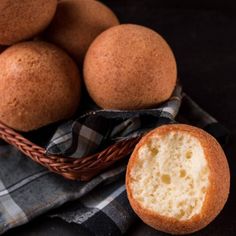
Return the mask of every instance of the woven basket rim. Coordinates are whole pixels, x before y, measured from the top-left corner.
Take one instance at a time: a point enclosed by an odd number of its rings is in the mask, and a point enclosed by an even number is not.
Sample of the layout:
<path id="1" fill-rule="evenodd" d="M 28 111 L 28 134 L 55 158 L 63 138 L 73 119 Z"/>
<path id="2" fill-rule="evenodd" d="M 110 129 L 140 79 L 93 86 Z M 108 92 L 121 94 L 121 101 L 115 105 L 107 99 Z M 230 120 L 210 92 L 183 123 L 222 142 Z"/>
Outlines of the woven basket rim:
<path id="1" fill-rule="evenodd" d="M 11 128 L 1 122 L 0 123 L 0 138 L 9 144 L 15 147 L 24 154 L 30 158 L 35 162 L 47 168 L 51 171 L 60 175 L 68 179 L 74 180 L 78 180 L 87 181 L 104 170 L 111 166 L 117 161 L 127 156 L 131 153 L 141 137 L 132 138 L 128 140 L 121 141 L 113 144 L 101 151 L 97 153 L 84 157 L 76 159 L 76 158 L 65 157 L 56 155 L 46 155 L 46 150 L 42 147 L 33 143 Z"/>

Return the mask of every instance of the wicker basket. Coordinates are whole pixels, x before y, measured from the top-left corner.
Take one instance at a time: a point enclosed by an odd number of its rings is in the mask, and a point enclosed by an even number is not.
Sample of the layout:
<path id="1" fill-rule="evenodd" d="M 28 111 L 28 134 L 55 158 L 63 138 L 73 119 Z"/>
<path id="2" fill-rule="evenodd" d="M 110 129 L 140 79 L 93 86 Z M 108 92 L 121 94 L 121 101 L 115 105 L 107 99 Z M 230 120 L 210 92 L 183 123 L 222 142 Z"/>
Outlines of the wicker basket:
<path id="1" fill-rule="evenodd" d="M 90 156 L 77 159 L 65 157 L 53 156 L 54 155 L 48 156 L 45 154 L 46 150 L 40 146 L 36 145 L 19 134 L 10 128 L 0 122 L 0 138 L 1 138 L 8 143 L 14 146 L 27 156 L 31 158 L 34 161 L 49 169 L 51 171 L 61 175 L 68 179 L 75 180 L 79 180 L 86 181 L 90 179 L 102 171 L 109 167 L 117 161 L 128 156 L 132 152 L 140 137 L 131 139 L 127 141 L 122 141 L 114 144 L 99 153 L 94 154 Z"/>

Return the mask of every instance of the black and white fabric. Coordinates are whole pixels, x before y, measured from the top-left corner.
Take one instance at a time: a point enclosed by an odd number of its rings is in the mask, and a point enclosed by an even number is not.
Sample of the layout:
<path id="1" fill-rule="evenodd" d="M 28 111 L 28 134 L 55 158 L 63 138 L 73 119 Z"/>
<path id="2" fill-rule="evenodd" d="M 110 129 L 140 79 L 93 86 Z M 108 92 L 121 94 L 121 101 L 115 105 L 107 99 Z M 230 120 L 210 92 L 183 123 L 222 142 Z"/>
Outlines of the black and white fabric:
<path id="1" fill-rule="evenodd" d="M 83 114 L 77 119 L 61 125 L 57 130 L 47 146 L 47 154 L 60 155 L 76 158 L 80 158 L 93 153 L 106 146 L 111 142 L 116 142 L 126 139 L 124 140 L 139 136 L 153 128 L 165 123 L 174 123 L 175 116 L 177 115 L 181 103 L 182 95 L 182 89 L 180 85 L 177 85 L 170 99 L 159 107 L 154 109 L 148 109 L 135 111 L 101 110 L 98 109 L 94 111 Z"/>
<path id="2" fill-rule="evenodd" d="M 99 175 L 88 182 L 74 181 L 67 180 L 62 177 L 50 172 L 44 168 L 30 160 L 13 147 L 1 142 L 0 150 L 0 233 L 4 233 L 9 229 L 26 223 L 32 219 L 50 210 L 54 209 L 54 213 L 50 213 L 49 217 L 59 217 L 68 222 L 74 222 L 87 230 L 92 235 L 121 235 L 126 232 L 129 227 L 134 221 L 136 217 L 129 204 L 127 199 L 124 181 L 126 165 L 126 160 L 115 167 Z M 181 91 L 179 86 L 171 99 L 161 107 L 157 109 L 146 110 L 137 113 L 116 111 L 95 111 L 87 113 L 76 120 L 68 122 L 64 125 L 59 127 L 56 131 L 48 146 L 48 153 L 64 154 L 78 158 L 84 155 L 90 154 L 103 148 L 113 142 L 118 142 L 122 139 L 139 135 L 161 124 L 175 122 L 175 117 L 179 109 L 181 98 Z M 193 124 L 202 128 L 213 134 L 223 144 L 228 136 L 228 131 L 187 96 L 183 94 L 181 109 L 177 118 L 177 122 L 183 122 Z M 57 208 L 67 202 L 72 202 L 63 207 Z"/>

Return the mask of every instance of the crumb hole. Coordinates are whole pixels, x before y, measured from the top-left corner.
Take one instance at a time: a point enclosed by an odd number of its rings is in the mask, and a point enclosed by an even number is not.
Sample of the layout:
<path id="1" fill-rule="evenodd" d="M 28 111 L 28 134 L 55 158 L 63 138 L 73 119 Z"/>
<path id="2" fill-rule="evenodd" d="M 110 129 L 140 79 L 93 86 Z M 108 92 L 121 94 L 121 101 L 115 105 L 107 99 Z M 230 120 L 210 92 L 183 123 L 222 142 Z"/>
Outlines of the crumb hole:
<path id="1" fill-rule="evenodd" d="M 187 159 L 190 159 L 192 156 L 192 152 L 193 151 L 189 150 L 185 153 L 187 154 L 185 155 Z"/>
<path id="2" fill-rule="evenodd" d="M 178 203 L 178 207 L 180 207 L 184 205 L 185 203 L 185 201 L 182 201 Z"/>
<path id="3" fill-rule="evenodd" d="M 150 150 L 151 154 L 153 157 L 157 155 L 159 151 L 158 150 L 157 148 L 152 147 Z"/>
<path id="4" fill-rule="evenodd" d="M 208 171 L 207 167 L 204 167 L 201 172 L 201 176 L 203 176 L 207 174 L 208 172 Z"/>
<path id="5" fill-rule="evenodd" d="M 202 187 L 201 191 L 204 193 L 206 193 L 206 187 Z"/>
<path id="6" fill-rule="evenodd" d="M 188 208 L 189 214 L 191 214 L 194 208 L 191 204 Z"/>
<path id="7" fill-rule="evenodd" d="M 192 190 L 193 188 L 193 183 L 190 183 L 189 186 Z"/>
<path id="8" fill-rule="evenodd" d="M 180 172 L 180 177 L 182 178 L 186 176 L 186 171 L 183 169 L 181 169 Z"/>
<path id="9" fill-rule="evenodd" d="M 192 191 L 188 193 L 190 194 L 188 195 L 193 196 L 194 194 L 194 192 Z"/>
<path id="10" fill-rule="evenodd" d="M 147 145 L 147 147 L 151 153 L 152 158 L 153 157 L 157 155 L 159 151 L 157 147 L 153 147 L 151 143 L 151 141 L 149 141 Z"/>
<path id="11" fill-rule="evenodd" d="M 177 216 L 178 219 L 181 219 L 185 214 L 184 210 L 183 211 L 182 208 Z"/>
<path id="12" fill-rule="evenodd" d="M 169 175 L 165 174 L 161 176 L 161 178 L 162 182 L 166 184 L 170 184 L 171 183 L 171 179 Z"/>

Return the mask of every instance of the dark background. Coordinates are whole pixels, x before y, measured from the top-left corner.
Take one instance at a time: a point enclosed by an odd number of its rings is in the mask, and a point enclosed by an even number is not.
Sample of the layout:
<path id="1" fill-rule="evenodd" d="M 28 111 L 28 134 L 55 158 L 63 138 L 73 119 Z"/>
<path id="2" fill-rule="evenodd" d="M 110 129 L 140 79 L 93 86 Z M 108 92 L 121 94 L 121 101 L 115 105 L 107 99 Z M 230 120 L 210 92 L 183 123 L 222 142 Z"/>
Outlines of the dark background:
<path id="1" fill-rule="evenodd" d="M 231 138 L 225 150 L 228 158 L 231 170 L 231 191 L 229 199 L 224 209 L 214 222 L 204 229 L 193 235 L 236 235 L 236 192 L 235 188 L 236 166 L 235 156 L 236 152 L 236 107 L 235 103 L 236 99 L 236 20 L 234 1 L 192 0 L 127 0 L 103 0 L 103 2 L 110 6 L 117 15 L 122 23 L 135 23 L 150 27 L 158 32 L 165 38 L 172 48 L 176 57 L 178 68 L 178 73 L 186 92 L 205 109 L 231 130 Z M 9 231 L 5 236 L 22 235 L 33 235 L 37 236 L 56 235 L 60 236 L 81 235 L 85 234 L 80 227 L 74 224 L 68 224 L 58 219 L 49 219 L 44 216 L 40 217 L 27 225 Z M 148 236 L 161 235 L 165 235 L 150 228 L 139 221 L 137 221 L 129 231 L 127 235 L 139 236 L 144 235 Z"/>

